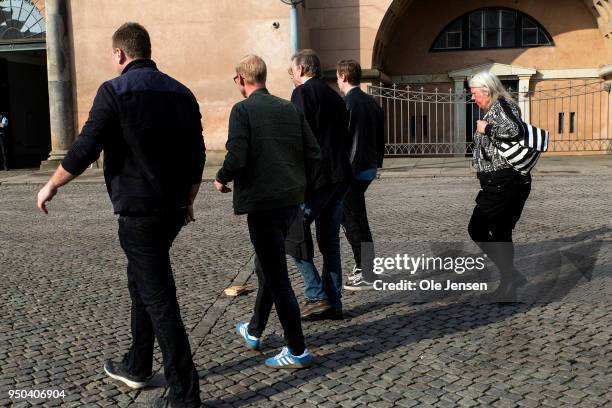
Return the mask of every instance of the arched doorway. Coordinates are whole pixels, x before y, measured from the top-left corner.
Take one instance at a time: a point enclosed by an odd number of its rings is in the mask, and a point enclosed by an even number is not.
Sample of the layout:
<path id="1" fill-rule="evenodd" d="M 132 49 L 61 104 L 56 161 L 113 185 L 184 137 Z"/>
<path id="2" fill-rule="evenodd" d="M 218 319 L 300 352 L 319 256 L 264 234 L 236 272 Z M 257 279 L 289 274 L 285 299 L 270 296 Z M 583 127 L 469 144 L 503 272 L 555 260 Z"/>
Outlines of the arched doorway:
<path id="1" fill-rule="evenodd" d="M 388 144 L 397 146 L 387 152 L 393 154 L 454 154 L 469 146 L 471 122 L 478 117 L 465 98 L 466 79 L 480 69 L 492 70 L 518 92 L 517 96 L 528 121 L 552 131 L 552 151 L 563 153 L 587 152 L 600 153 L 612 150 L 610 88 L 604 82 L 602 66 L 609 64 L 612 56 L 611 40 L 605 36 L 610 6 L 581 0 L 554 0 L 519 3 L 509 0 L 468 0 L 464 2 L 395 0 L 390 5 L 377 33 L 371 65 L 383 72 L 388 79 L 381 89 L 374 89 L 383 103 L 388 104 Z"/>
<path id="2" fill-rule="evenodd" d="M 1 0 L 0 5 L 0 111 L 4 112 L 9 120 L 7 135 L 8 164 L 10 168 L 31 167 L 38 167 L 41 161 L 47 157 L 50 150 L 50 135 L 46 55 L 46 29 L 44 15 L 44 0 Z"/>

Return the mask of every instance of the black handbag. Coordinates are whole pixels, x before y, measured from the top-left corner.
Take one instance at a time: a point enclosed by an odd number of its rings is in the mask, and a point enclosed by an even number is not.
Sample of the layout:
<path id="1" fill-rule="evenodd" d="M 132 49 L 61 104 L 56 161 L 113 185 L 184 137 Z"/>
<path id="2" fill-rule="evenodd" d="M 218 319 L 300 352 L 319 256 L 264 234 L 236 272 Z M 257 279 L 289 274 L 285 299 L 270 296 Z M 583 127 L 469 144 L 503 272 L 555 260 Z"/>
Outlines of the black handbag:
<path id="1" fill-rule="evenodd" d="M 310 225 L 306 220 L 304 210 L 300 208 L 293 222 L 289 228 L 285 241 L 285 249 L 287 254 L 302 260 L 309 260 L 314 258 L 314 247 Z"/>

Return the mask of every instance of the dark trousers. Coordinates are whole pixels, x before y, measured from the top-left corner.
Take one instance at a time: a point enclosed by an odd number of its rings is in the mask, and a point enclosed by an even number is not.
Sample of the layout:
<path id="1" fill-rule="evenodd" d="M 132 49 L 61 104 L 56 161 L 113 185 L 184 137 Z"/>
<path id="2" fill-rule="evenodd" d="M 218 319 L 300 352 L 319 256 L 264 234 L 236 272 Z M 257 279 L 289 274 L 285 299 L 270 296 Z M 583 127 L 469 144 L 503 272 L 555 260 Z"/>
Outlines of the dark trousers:
<path id="1" fill-rule="evenodd" d="M 356 267 L 362 270 L 364 279 L 368 282 L 372 282 L 373 280 L 371 264 L 366 269 L 362 269 L 362 243 L 372 243 L 373 240 L 368 220 L 365 199 L 365 193 L 371 183 L 371 180 L 361 180 L 353 179 L 350 184 L 343 201 L 342 225 L 344 229 L 345 235 L 351 246 L 355 262 Z M 371 263 L 374 255 L 372 251 L 368 250 L 368 257 L 373 257 L 368 261 Z"/>
<path id="2" fill-rule="evenodd" d="M 261 211 L 248 214 L 247 219 L 250 237 L 256 253 L 255 264 L 255 269 L 259 284 L 253 315 L 249 324 L 249 334 L 260 338 L 266 326 L 273 305 L 274 305 L 284 332 L 285 339 L 292 354 L 299 355 L 304 352 L 305 346 L 301 324 L 299 306 L 289 279 L 284 244 L 288 229 L 297 214 L 297 207 Z"/>
<path id="3" fill-rule="evenodd" d="M 157 339 L 163 358 L 165 376 L 169 385 L 169 398 L 175 406 L 199 406 L 200 402 L 198 374 L 193 363 L 188 337 L 181 318 L 170 260 L 169 251 L 185 220 L 185 210 L 161 214 L 144 216 L 130 216 L 120 215 L 119 220 L 119 240 L 128 260 L 128 286 L 131 298 L 131 322 L 132 344 L 124 359 L 128 371 L 137 376 L 149 376 L 152 371 L 154 341 Z"/>
<path id="4" fill-rule="evenodd" d="M 509 169 L 496 172 L 480 175 L 481 190 L 476 199 L 476 205 L 469 223 L 468 230 L 470 236 L 489 257 L 499 269 L 501 284 L 505 285 L 514 278 L 519 276 L 514 264 L 514 246 L 512 242 L 512 232 L 522 213 L 523 208 L 531 190 L 531 175 L 524 176 L 513 170 Z"/>
<path id="5" fill-rule="evenodd" d="M 2 165 L 5 171 L 8 171 L 8 160 L 6 146 L 6 134 L 1 132 L 0 133 L 0 153 L 2 161 Z"/>

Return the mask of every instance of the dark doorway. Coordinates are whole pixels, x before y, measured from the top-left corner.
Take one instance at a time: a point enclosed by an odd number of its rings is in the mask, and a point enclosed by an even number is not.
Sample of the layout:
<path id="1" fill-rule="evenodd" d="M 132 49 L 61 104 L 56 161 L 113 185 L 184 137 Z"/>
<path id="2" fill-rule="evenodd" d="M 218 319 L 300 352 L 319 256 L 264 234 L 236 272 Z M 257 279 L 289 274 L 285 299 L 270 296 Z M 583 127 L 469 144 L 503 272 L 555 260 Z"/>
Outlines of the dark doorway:
<path id="1" fill-rule="evenodd" d="M 8 164 L 10 168 L 35 168 L 40 166 L 41 161 L 47 159 L 51 146 L 46 60 L 46 50 L 30 50 L 28 51 L 4 51 L 0 53 L 0 111 L 5 112 L 9 122 L 7 137 Z"/>

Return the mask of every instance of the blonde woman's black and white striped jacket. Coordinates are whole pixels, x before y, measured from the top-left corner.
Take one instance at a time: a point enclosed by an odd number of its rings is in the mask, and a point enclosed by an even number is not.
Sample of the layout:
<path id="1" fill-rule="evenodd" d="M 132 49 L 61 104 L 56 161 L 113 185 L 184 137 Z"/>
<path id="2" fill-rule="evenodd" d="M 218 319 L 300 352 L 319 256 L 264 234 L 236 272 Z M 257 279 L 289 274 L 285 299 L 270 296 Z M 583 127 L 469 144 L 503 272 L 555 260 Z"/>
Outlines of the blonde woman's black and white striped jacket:
<path id="1" fill-rule="evenodd" d="M 500 170 L 512 167 L 500 154 L 494 144 L 503 141 L 516 140 L 524 131 L 521 125 L 521 112 L 519 107 L 512 101 L 504 99 L 505 103 L 501 103 L 501 97 L 493 103 L 483 118 L 488 124 L 483 135 L 475 131 L 474 138 L 473 165 L 478 173 L 486 173 Z"/>

